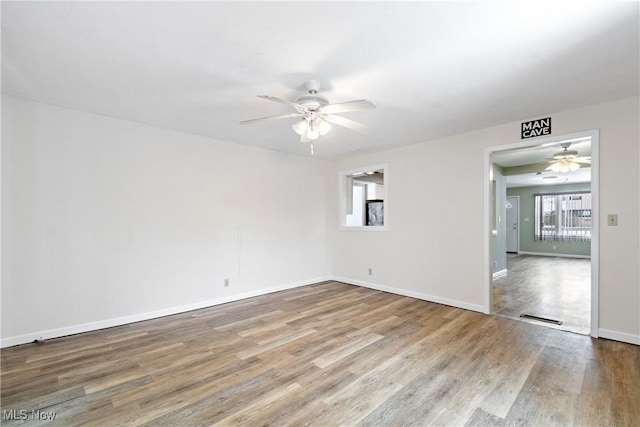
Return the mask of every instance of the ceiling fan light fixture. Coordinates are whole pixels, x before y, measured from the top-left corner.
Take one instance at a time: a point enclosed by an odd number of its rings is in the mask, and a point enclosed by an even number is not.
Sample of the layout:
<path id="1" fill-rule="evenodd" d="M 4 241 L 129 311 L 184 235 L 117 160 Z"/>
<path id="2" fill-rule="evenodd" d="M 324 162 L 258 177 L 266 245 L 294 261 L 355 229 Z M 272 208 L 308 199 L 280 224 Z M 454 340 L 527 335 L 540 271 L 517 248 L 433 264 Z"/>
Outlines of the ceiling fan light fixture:
<path id="1" fill-rule="evenodd" d="M 309 125 L 306 135 L 308 139 L 312 140 L 312 141 L 317 139 L 321 136 L 318 129 L 313 120 Z"/>
<path id="2" fill-rule="evenodd" d="M 557 163 L 553 163 L 548 169 L 556 173 L 560 173 L 561 171 L 561 165 L 558 161 Z"/>
<path id="3" fill-rule="evenodd" d="M 315 125 L 317 128 L 320 136 L 324 136 L 328 134 L 331 129 L 331 126 L 327 121 L 320 117 L 318 117 L 315 121 Z"/>
<path id="4" fill-rule="evenodd" d="M 573 159 L 563 158 L 555 162 L 547 169 L 552 171 L 556 173 L 565 173 L 572 172 L 580 168 L 580 164 L 571 160 Z"/>
<path id="5" fill-rule="evenodd" d="M 309 127 L 309 125 L 306 119 L 307 118 L 302 118 L 293 123 L 292 126 L 293 130 L 299 135 L 303 135 L 307 130 Z"/>
<path id="6" fill-rule="evenodd" d="M 331 125 L 320 117 L 308 119 L 309 118 L 302 118 L 293 123 L 292 127 L 295 132 L 300 135 L 306 135 L 307 138 L 311 140 L 315 140 L 322 136 L 326 135 L 331 129 Z"/>

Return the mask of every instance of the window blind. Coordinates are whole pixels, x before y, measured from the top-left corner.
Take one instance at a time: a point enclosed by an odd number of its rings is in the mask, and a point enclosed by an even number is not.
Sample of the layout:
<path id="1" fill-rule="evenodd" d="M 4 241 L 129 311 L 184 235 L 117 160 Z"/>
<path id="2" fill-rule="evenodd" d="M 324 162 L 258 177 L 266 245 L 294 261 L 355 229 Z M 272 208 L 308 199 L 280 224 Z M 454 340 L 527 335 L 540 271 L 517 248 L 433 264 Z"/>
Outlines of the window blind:
<path id="1" fill-rule="evenodd" d="M 535 206 L 535 240 L 568 241 L 590 241 L 591 237 L 592 221 L 591 215 L 592 209 L 590 192 L 578 192 L 574 193 L 558 193 L 534 194 Z"/>

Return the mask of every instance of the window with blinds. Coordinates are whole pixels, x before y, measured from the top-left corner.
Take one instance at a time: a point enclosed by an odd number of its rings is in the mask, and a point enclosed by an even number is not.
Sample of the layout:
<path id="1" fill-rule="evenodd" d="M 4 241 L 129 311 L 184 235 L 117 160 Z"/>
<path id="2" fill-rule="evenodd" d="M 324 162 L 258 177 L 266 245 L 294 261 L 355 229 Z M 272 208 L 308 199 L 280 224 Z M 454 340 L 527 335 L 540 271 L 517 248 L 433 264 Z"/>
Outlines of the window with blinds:
<path id="1" fill-rule="evenodd" d="M 535 240 L 572 241 L 590 241 L 592 226 L 592 208 L 590 192 L 582 192 L 578 193 L 558 193 L 538 194 L 534 195 L 535 203 Z"/>

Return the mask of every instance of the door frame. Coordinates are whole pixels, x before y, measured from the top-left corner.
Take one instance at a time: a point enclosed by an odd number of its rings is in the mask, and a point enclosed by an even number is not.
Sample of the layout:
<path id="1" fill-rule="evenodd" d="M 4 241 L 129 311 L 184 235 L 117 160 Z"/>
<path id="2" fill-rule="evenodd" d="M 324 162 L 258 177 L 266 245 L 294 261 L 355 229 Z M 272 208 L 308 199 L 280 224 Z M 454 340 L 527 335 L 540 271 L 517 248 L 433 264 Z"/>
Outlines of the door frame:
<path id="1" fill-rule="evenodd" d="M 492 238 L 491 215 L 492 156 L 493 152 L 522 148 L 534 147 L 559 141 L 574 138 L 591 137 L 591 178 L 592 212 L 591 263 L 591 315 L 590 336 L 597 338 L 599 334 L 599 239 L 600 217 L 599 207 L 600 203 L 599 188 L 599 129 L 595 129 L 586 131 L 516 142 L 503 145 L 488 147 L 484 148 L 484 208 L 483 281 L 483 291 L 484 295 L 483 312 L 491 315 L 492 302 L 491 236 Z"/>
<path id="2" fill-rule="evenodd" d="M 516 254 L 520 252 L 519 250 L 520 246 L 519 247 L 520 241 L 520 218 L 519 220 L 520 212 L 520 197 L 521 196 L 518 195 L 514 196 L 507 196 L 506 199 L 512 198 L 517 200 L 516 207 L 517 205 L 515 221 L 517 225 L 516 240 L 516 250 L 515 252 Z M 507 250 L 508 253 L 512 253 L 514 252 L 510 252 Z M 505 215 L 505 219 L 506 221 L 506 217 Z"/>

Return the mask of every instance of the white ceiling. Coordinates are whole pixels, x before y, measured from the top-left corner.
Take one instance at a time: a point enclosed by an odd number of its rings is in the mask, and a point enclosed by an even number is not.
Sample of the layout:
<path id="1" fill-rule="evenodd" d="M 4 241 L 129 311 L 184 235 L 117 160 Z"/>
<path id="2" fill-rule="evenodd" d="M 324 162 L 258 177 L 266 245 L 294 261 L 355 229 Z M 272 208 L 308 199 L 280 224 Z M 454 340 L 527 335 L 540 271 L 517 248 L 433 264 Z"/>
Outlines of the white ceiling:
<path id="1" fill-rule="evenodd" d="M 315 157 L 330 160 L 357 152 L 377 151 L 509 122 L 535 118 L 554 112 L 639 94 L 638 2 L 296 2 L 2 2 L 2 92 L 10 95 L 238 143 L 310 156 L 308 146 L 299 142 L 287 119 L 240 126 L 242 120 L 290 112 L 288 106 L 255 97 L 260 93 L 293 100 L 303 92 L 304 80 L 321 79 L 325 90 L 320 92 L 333 103 L 365 98 L 377 104 L 377 110 L 344 114 L 373 128 L 366 136 L 338 126 L 316 143 Z"/>

